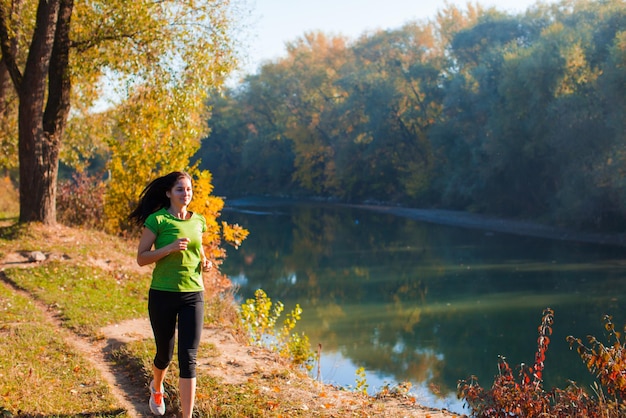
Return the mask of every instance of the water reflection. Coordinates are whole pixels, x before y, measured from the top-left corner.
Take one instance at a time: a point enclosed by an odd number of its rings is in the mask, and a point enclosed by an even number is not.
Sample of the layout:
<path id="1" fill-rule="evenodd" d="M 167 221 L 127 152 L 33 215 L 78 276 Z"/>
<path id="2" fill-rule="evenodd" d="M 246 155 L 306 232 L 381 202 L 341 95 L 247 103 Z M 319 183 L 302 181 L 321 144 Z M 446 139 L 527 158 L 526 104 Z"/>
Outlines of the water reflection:
<path id="1" fill-rule="evenodd" d="M 322 344 L 325 365 L 347 362 L 351 374 L 347 377 L 336 368 L 326 374 L 337 377 L 334 383 L 349 386 L 355 383 L 354 367 L 364 367 L 368 372 L 368 383 L 409 381 L 433 394 L 454 398 L 457 381 L 475 374 L 484 386 L 492 384 L 498 354 L 506 355 L 512 365 L 533 361 L 542 309 L 549 306 L 555 310 L 554 336 L 548 351 L 545 371 L 546 387 L 564 387 L 569 378 L 585 385 L 593 381 L 577 356 L 564 342 L 567 335 L 583 337 L 590 333 L 602 337 L 602 314 L 613 314 L 618 325 L 626 319 L 618 317 L 624 310 L 626 263 L 620 259 L 623 248 L 576 244 L 436 225 L 361 209 L 305 204 L 286 204 L 267 207 L 239 207 L 224 212 L 224 219 L 241 224 L 252 232 L 240 250 L 229 252 L 224 271 L 239 285 L 241 298 L 251 298 L 256 289 L 261 288 L 274 300 L 282 300 L 288 310 L 298 302 L 305 312 L 298 328 L 309 336 L 312 345 Z"/>

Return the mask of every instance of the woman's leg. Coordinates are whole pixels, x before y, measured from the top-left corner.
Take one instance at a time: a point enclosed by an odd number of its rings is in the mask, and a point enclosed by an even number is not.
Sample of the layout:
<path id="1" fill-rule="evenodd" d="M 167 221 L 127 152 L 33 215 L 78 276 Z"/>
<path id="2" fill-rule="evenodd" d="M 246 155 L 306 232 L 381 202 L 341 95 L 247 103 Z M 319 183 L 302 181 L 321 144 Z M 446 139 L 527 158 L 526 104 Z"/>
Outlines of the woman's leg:
<path id="1" fill-rule="evenodd" d="M 149 295 L 148 309 L 155 340 L 156 352 L 153 363 L 153 380 L 154 390 L 158 392 L 162 392 L 166 373 L 173 357 L 175 338 L 177 311 L 177 294 L 169 292 L 150 290 Z"/>
<path id="2" fill-rule="evenodd" d="M 196 363 L 198 347 L 200 343 L 204 316 L 204 307 L 203 292 L 194 292 L 185 295 L 185 302 L 179 313 L 178 328 L 179 334 L 178 339 L 178 343 L 180 374 L 179 384 L 182 418 L 191 418 L 195 402 L 196 382 Z"/>
<path id="3" fill-rule="evenodd" d="M 153 363 L 153 387 L 155 391 L 159 392 L 163 392 L 163 385 L 168 368 L 162 369 L 157 368 Z"/>
<path id="4" fill-rule="evenodd" d="M 196 382 L 196 378 L 184 378 L 180 377 L 179 382 L 180 400 L 181 406 L 182 418 L 191 418 L 195 402 Z"/>

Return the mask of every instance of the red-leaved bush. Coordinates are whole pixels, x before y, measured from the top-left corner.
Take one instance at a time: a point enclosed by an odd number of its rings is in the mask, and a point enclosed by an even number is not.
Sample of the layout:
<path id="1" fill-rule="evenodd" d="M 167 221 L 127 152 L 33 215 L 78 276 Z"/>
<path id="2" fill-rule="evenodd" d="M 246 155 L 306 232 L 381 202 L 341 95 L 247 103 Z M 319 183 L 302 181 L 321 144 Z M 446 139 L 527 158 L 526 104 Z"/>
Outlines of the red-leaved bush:
<path id="1" fill-rule="evenodd" d="M 553 325 L 554 313 L 552 309 L 546 308 L 543 313 L 542 321 L 538 329 L 537 352 L 532 366 L 521 364 L 516 377 L 504 357 L 500 356 L 498 360 L 498 373 L 490 389 L 481 388 L 475 377 L 458 382 L 458 398 L 464 399 L 472 417 L 599 417 L 608 418 L 625 416 L 626 408 L 624 397 L 626 393 L 626 363 L 619 333 L 615 332 L 609 317 L 605 317 L 606 328 L 616 342 L 608 349 L 593 337 L 588 337 L 592 347 L 588 348 L 578 339 L 568 337 L 571 346 L 576 345 L 578 352 L 589 368 L 600 380 L 602 388 L 596 387 L 596 398 L 592 397 L 572 382 L 566 389 L 554 388 L 548 391 L 544 390 L 542 376 Z M 608 398 L 603 392 L 602 387 L 608 392 Z"/>

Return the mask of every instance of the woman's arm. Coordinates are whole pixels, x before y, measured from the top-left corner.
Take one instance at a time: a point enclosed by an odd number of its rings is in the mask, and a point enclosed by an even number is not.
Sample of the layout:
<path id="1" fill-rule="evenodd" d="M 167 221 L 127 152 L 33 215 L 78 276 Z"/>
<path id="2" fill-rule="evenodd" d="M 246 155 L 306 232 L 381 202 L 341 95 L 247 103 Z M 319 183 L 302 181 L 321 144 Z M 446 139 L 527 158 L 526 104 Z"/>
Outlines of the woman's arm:
<path id="1" fill-rule="evenodd" d="M 157 236 L 152 231 L 147 228 L 144 228 L 138 247 L 137 256 L 137 263 L 142 266 L 156 262 L 166 256 L 173 252 L 186 250 L 190 238 L 180 238 L 168 245 L 158 249 L 152 249 Z"/>

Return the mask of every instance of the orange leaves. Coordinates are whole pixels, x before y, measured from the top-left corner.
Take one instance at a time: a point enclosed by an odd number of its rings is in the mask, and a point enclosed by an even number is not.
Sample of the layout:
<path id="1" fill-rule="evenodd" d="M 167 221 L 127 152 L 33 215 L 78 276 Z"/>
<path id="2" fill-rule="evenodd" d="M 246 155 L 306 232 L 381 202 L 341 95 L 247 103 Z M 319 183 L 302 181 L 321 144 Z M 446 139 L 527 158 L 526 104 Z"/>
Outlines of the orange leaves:
<path id="1" fill-rule="evenodd" d="M 545 354 L 541 352 L 537 352 L 535 356 L 535 362 L 538 363 L 543 363 L 545 360 Z"/>
<path id="2" fill-rule="evenodd" d="M 457 389 L 458 395 L 472 411 L 472 416 L 489 417 L 513 416 L 536 417 L 550 416 L 561 417 L 579 416 L 592 417 L 601 417 L 605 406 L 593 400 L 581 389 L 572 384 L 564 390 L 556 388 L 546 393 L 542 386 L 543 371 L 553 323 L 553 311 L 548 308 L 543 312 L 542 323 L 538 328 L 539 334 L 537 341 L 538 346 L 533 366 L 520 365 L 519 382 L 513 377 L 513 373 L 505 358 L 499 355 L 498 364 L 499 374 L 495 379 L 492 387 L 488 390 L 482 388 L 474 376 L 468 381 L 460 380 Z M 568 337 L 571 346 L 577 345 L 577 350 L 591 367 L 597 367 L 598 359 L 604 358 L 602 353 L 607 353 L 611 350 L 592 350 L 585 347 L 579 339 Z M 626 376 L 619 370 L 613 370 L 606 377 L 615 382 L 623 382 L 626 386 Z"/>
<path id="3" fill-rule="evenodd" d="M 545 346 L 549 345 L 550 341 L 550 338 L 546 336 L 543 335 L 539 337 L 537 341 L 538 345 L 542 346 L 546 345 Z"/>
<path id="4" fill-rule="evenodd" d="M 200 401 L 210 399 L 210 395 L 201 391 L 197 391 L 199 392 L 196 392 L 196 400 Z"/>
<path id="5" fill-rule="evenodd" d="M 606 346 L 594 337 L 590 336 L 587 337 L 590 347 L 585 346 L 580 339 L 569 336 L 567 339 L 571 348 L 576 344 L 577 352 L 590 372 L 594 373 L 608 393 L 615 396 L 616 400 L 619 405 L 623 405 L 626 401 L 626 356 L 621 339 L 621 333 L 615 331 L 615 327 L 611 316 L 605 314 L 604 319 L 604 329 L 609 333 L 608 338 L 609 344 L 612 340 L 614 344 Z"/>
<path id="6" fill-rule="evenodd" d="M 193 211 L 200 213 L 204 216 L 207 222 L 207 230 L 202 238 L 205 245 L 205 254 L 211 259 L 219 264 L 226 254 L 223 245 L 223 240 L 237 249 L 247 237 L 250 232 L 238 225 L 230 225 L 222 220 L 221 224 L 217 220 L 224 205 L 223 199 L 211 195 L 213 189 L 211 172 L 204 170 L 199 170 L 195 165 L 190 171 L 194 179 L 194 197 L 189 207 Z"/>
<path id="7" fill-rule="evenodd" d="M 614 324 L 611 322 L 612 318 L 611 316 L 605 315 L 604 319 L 605 321 L 605 328 L 607 332 L 613 333 L 614 331 Z"/>

